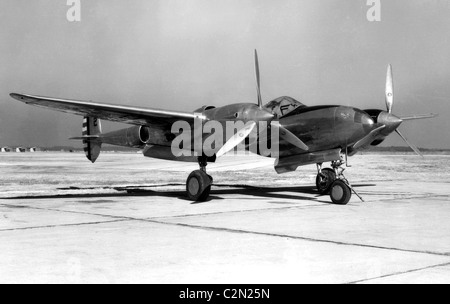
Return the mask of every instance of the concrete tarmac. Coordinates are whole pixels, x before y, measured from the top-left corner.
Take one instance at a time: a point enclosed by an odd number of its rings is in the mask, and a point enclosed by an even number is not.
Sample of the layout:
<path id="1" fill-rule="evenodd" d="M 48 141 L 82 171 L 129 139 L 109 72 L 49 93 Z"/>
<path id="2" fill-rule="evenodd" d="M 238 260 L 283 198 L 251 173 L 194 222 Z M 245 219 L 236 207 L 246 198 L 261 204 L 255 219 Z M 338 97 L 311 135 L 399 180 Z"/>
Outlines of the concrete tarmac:
<path id="1" fill-rule="evenodd" d="M 314 190 L 315 167 L 307 166 L 292 174 L 278 175 L 273 171 L 273 160 L 243 156 L 227 156 L 207 168 L 215 180 L 210 200 L 204 203 L 193 203 L 185 198 L 184 182 L 190 172 L 196 169 L 196 164 L 183 164 L 147 159 L 137 154 L 103 154 L 95 165 L 90 164 L 82 154 L 56 153 L 0 154 L 0 165 L 3 175 L 0 180 L 0 283 L 450 283 L 450 167 L 449 156 L 429 156 L 424 160 L 410 155 L 363 155 L 352 158 L 347 176 L 364 199 L 364 204 L 355 195 L 348 206 L 332 205 L 328 196 L 319 196 Z"/>

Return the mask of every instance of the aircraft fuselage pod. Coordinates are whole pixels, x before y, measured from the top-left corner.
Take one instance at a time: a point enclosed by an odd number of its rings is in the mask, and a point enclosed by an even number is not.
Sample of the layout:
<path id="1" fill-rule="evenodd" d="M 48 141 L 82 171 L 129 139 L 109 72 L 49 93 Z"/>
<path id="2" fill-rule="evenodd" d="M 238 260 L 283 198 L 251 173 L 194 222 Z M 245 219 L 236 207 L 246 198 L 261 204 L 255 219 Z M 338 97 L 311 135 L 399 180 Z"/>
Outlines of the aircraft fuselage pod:
<path id="1" fill-rule="evenodd" d="M 338 148 L 345 149 L 364 137 L 372 131 L 376 125 L 372 118 L 366 113 L 361 110 L 355 108 L 343 106 L 318 106 L 312 107 L 300 108 L 281 118 L 280 123 L 297 136 L 309 147 L 309 152 L 323 151 Z M 279 144 L 280 148 L 280 157 L 301 154 L 301 150 L 289 146 L 290 144 L 281 139 Z"/>

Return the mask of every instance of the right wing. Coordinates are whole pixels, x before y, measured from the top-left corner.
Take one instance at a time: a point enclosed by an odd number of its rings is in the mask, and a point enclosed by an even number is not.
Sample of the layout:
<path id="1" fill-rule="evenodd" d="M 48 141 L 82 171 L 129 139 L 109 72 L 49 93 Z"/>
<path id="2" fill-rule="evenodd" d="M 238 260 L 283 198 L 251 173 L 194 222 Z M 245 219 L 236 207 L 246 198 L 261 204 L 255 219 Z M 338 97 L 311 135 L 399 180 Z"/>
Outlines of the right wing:
<path id="1" fill-rule="evenodd" d="M 15 99 L 30 105 L 46 108 L 58 111 L 77 115 L 93 117 L 100 119 L 129 124 L 142 126 L 143 125 L 162 128 L 170 130 L 171 125 L 177 121 L 185 121 L 193 125 L 195 119 L 206 119 L 203 116 L 185 112 L 161 110 L 148 108 L 133 107 L 118 105 L 82 101 L 61 99 L 12 93 L 10 96 Z"/>

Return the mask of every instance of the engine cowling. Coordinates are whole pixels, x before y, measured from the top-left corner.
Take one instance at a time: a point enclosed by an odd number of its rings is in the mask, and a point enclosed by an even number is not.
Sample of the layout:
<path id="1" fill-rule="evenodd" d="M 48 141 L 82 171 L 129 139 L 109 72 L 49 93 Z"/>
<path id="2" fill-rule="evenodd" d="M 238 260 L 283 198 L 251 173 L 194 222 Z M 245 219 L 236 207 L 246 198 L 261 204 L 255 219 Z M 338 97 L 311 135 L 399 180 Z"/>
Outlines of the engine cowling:
<path id="1" fill-rule="evenodd" d="M 105 134 L 102 137 L 102 142 L 108 144 L 120 146 L 130 147 L 137 148 L 141 148 L 148 144 L 151 138 L 150 129 L 146 126 L 137 126 L 133 127 L 116 131 Z"/>
<path id="2" fill-rule="evenodd" d="M 375 123 L 378 123 L 379 121 L 380 115 L 386 111 L 375 109 L 372 109 L 364 111 L 373 119 Z M 380 138 L 378 138 L 370 144 L 373 146 L 377 146 L 381 144 L 387 138 L 384 136 L 380 136 Z"/>

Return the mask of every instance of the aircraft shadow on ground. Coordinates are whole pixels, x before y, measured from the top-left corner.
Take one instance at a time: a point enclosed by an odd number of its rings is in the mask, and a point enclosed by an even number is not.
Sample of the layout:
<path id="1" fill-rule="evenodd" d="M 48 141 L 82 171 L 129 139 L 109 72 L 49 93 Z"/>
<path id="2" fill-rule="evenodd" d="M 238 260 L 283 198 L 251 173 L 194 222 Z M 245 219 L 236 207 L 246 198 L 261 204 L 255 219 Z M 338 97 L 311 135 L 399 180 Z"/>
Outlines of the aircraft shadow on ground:
<path id="1" fill-rule="evenodd" d="M 224 200 L 226 195 L 241 195 L 247 198 L 271 198 L 291 200 L 301 200 L 318 202 L 323 203 L 329 203 L 329 197 L 319 195 L 316 190 L 315 186 L 268 187 L 258 187 L 246 185 L 220 184 L 214 184 L 209 198 L 205 203 L 216 200 Z M 73 187 L 69 188 L 61 188 L 57 190 L 83 191 L 83 193 L 57 194 L 51 195 L 10 197 L 5 199 L 53 199 L 76 198 L 85 198 L 142 197 L 166 197 L 189 201 L 184 190 L 176 190 L 170 191 L 148 189 L 157 187 L 160 188 L 172 186 L 184 186 L 184 184 L 166 184 L 164 185 L 145 185 L 121 187 L 107 187 L 77 188 Z M 86 193 L 85 191 L 100 189 L 110 190 L 112 189 L 117 191 L 117 193 Z M 353 188 L 366 187 L 372 187 L 377 185 L 371 184 L 355 184 Z M 198 201 L 191 204 L 200 204 Z M 303 194 L 309 194 L 309 196 L 301 195 Z"/>

